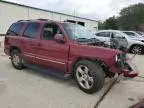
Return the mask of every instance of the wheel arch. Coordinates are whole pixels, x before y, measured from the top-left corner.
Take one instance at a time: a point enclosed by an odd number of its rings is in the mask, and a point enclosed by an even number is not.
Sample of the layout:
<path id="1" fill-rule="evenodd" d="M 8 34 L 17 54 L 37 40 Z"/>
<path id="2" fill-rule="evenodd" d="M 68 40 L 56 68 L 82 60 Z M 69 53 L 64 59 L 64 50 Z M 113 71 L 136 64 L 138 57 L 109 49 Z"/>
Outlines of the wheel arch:
<path id="1" fill-rule="evenodd" d="M 72 71 L 71 69 L 72 75 L 73 78 L 75 73 L 74 72 L 75 65 L 81 60 L 88 60 L 95 63 L 99 63 L 100 66 L 101 64 L 105 63 L 97 58 L 93 58 L 83 57 L 78 57 L 77 59 L 73 61 L 72 66 Z"/>
<path id="2" fill-rule="evenodd" d="M 16 46 L 11 46 L 10 49 L 10 55 L 13 50 L 17 50 L 21 52 L 20 48 L 19 48 Z"/>
<path id="3" fill-rule="evenodd" d="M 131 52 L 132 48 L 137 45 L 143 46 L 139 44 L 132 44 L 129 48 L 129 52 Z"/>

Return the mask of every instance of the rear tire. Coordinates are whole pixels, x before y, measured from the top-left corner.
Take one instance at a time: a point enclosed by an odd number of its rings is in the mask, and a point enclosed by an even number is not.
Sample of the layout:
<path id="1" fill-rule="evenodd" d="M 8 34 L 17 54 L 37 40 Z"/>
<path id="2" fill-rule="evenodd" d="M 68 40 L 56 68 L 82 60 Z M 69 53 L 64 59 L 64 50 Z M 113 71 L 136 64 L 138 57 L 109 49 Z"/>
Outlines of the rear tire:
<path id="1" fill-rule="evenodd" d="M 89 94 L 91 94 L 98 91 L 99 90 L 103 87 L 105 78 L 104 77 L 104 73 L 102 69 L 98 63 L 89 61 L 90 60 L 81 60 L 75 65 L 74 69 L 76 81 L 80 89 L 85 92 Z"/>
<path id="2" fill-rule="evenodd" d="M 19 70 L 23 69 L 24 67 L 23 60 L 21 54 L 21 52 L 19 50 L 15 49 L 13 51 L 12 49 L 11 56 L 11 62 L 14 68 L 18 69 Z"/>

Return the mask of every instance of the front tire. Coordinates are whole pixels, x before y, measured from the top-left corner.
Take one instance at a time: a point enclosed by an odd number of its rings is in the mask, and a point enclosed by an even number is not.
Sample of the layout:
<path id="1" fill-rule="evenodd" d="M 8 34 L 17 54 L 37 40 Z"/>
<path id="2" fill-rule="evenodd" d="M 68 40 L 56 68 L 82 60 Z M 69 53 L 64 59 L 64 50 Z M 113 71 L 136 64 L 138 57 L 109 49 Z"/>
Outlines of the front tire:
<path id="1" fill-rule="evenodd" d="M 140 45 L 135 45 L 131 47 L 130 52 L 134 54 L 143 54 L 144 52 L 144 47 Z"/>
<path id="2" fill-rule="evenodd" d="M 14 68 L 19 69 L 20 70 L 24 68 L 23 60 L 21 54 L 21 52 L 19 50 L 15 49 L 13 51 L 12 49 L 11 56 L 11 62 Z"/>
<path id="3" fill-rule="evenodd" d="M 91 94 L 98 91 L 99 90 L 103 87 L 104 83 L 104 73 L 102 69 L 98 63 L 89 61 L 90 60 L 82 60 L 80 61 L 76 64 L 74 69 L 76 81 L 80 89 L 85 92 L 89 94 Z"/>

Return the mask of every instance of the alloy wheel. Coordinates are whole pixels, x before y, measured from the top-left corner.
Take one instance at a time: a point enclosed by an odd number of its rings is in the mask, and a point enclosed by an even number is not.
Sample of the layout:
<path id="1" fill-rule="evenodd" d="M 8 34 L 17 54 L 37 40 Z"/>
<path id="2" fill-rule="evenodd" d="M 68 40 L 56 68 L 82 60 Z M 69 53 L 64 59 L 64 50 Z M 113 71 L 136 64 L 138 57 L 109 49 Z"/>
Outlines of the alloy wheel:
<path id="1" fill-rule="evenodd" d="M 20 59 L 18 55 L 16 54 L 15 53 L 12 57 L 12 61 L 15 66 L 18 66 L 20 62 Z"/>
<path id="2" fill-rule="evenodd" d="M 81 65 L 77 67 L 76 71 L 76 75 L 78 82 L 81 86 L 82 87 L 86 89 L 90 89 L 93 85 L 93 81 L 94 83 L 92 75 L 88 67 L 84 65 Z"/>
<path id="3" fill-rule="evenodd" d="M 135 54 L 142 54 L 143 49 L 142 48 L 140 45 L 136 45 L 138 46 L 134 46 L 132 49 L 132 53 Z"/>

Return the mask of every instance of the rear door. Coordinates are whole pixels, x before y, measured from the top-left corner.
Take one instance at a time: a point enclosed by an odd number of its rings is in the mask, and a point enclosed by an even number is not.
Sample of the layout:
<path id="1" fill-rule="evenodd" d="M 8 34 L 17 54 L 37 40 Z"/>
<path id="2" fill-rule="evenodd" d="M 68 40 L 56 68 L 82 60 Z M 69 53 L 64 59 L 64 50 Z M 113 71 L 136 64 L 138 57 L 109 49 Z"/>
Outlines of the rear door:
<path id="1" fill-rule="evenodd" d="M 23 34 L 21 38 L 22 53 L 25 60 L 31 63 L 35 63 L 36 50 L 36 46 L 37 46 L 39 42 L 40 32 L 40 23 L 34 22 L 30 22 L 32 23 L 28 23 L 24 31 L 23 30 Z"/>
<path id="2" fill-rule="evenodd" d="M 103 41 L 107 44 L 110 45 L 110 32 L 100 32 L 96 34 L 97 37 L 95 38 L 97 38 L 102 41 Z"/>
<path id="3" fill-rule="evenodd" d="M 37 54 L 36 59 L 39 64 L 43 66 L 52 68 L 56 69 L 60 71 L 66 72 L 67 70 L 67 66 L 68 56 L 69 46 L 68 42 L 63 43 L 57 42 L 54 40 L 54 36 L 57 34 L 62 34 L 64 39 L 65 37 L 59 25 L 54 23 L 46 23 L 43 27 L 41 38 L 41 41 L 39 46 L 37 46 Z"/>

